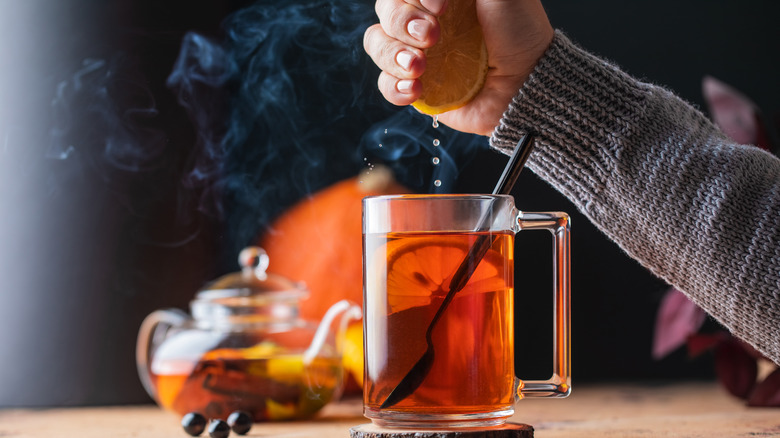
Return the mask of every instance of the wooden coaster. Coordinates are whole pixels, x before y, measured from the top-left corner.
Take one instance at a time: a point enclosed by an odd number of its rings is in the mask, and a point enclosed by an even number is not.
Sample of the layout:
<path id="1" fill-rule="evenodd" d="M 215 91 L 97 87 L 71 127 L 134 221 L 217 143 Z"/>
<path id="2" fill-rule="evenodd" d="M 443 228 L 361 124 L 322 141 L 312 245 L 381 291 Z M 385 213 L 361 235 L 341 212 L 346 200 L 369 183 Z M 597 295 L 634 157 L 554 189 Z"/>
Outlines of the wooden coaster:
<path id="1" fill-rule="evenodd" d="M 508 423 L 503 426 L 499 427 L 484 429 L 472 429 L 456 430 L 452 429 L 442 430 L 400 429 L 395 429 L 379 427 L 373 424 L 364 424 L 350 428 L 350 437 L 353 438 L 533 438 L 534 434 L 534 430 L 532 426 L 524 424 L 512 423 Z"/>

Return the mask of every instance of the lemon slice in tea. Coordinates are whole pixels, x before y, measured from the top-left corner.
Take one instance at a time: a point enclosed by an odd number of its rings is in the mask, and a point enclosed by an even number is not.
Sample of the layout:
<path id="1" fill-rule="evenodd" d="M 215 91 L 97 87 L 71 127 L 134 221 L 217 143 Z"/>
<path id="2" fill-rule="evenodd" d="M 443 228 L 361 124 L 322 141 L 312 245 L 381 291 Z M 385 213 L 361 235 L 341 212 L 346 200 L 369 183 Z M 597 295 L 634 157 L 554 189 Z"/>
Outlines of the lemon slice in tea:
<path id="1" fill-rule="evenodd" d="M 427 67 L 420 79 L 422 83 L 422 96 L 411 105 L 423 113 L 431 115 L 439 114 L 462 107 L 472 100 L 483 87 L 488 71 L 488 55 L 481 28 L 477 20 L 475 0 L 457 0 L 449 2 L 445 11 L 439 18 L 441 32 L 439 41 L 431 48 L 426 49 Z"/>
<path id="2" fill-rule="evenodd" d="M 443 298 L 449 290 L 450 283 L 454 274 L 467 255 L 476 236 L 458 233 L 446 234 L 430 234 L 422 233 L 418 235 L 406 235 L 405 238 L 387 241 L 387 274 L 388 302 L 391 312 L 397 312 L 412 307 L 429 305 L 434 296 Z M 490 249 L 485 255 L 470 278 L 469 285 L 458 296 L 464 296 L 475 291 L 484 291 L 499 290 L 507 286 L 502 273 L 506 270 L 504 256 L 494 249 Z"/>

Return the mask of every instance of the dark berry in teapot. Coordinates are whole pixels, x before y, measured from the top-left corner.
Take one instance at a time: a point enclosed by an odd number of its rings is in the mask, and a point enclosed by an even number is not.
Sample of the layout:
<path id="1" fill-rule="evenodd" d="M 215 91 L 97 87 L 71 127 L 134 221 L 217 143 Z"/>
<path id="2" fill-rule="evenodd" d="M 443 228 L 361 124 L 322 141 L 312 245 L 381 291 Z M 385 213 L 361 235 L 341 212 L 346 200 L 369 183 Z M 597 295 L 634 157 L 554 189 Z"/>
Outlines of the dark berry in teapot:
<path id="1" fill-rule="evenodd" d="M 211 438 L 227 438 L 230 433 L 230 427 L 224 420 L 214 419 L 210 422 L 208 431 Z"/>
<path id="2" fill-rule="evenodd" d="M 251 429 L 252 425 L 252 420 L 248 413 L 241 411 L 236 411 L 231 413 L 227 420 L 228 424 L 235 433 L 239 435 L 244 435 Z"/>
<path id="3" fill-rule="evenodd" d="M 196 412 L 190 412 L 185 415 L 182 419 L 181 423 L 186 433 L 192 436 L 198 436 L 205 430 L 206 424 L 206 420 L 204 416 Z"/>

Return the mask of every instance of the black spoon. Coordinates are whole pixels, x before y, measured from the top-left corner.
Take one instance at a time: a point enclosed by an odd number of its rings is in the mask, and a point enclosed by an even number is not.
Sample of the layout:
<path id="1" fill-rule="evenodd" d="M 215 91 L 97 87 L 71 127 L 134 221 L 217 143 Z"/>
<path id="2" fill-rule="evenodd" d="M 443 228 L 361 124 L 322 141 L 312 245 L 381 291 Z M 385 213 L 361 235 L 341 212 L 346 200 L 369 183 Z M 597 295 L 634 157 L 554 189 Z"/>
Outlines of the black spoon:
<path id="1" fill-rule="evenodd" d="M 456 294 L 466 285 L 484 256 L 493 243 L 493 239 L 488 235 L 480 235 L 456 271 L 450 283 L 449 291 L 431 321 L 425 333 L 427 347 L 426 351 L 392 391 L 379 408 L 383 409 L 393 406 L 413 393 L 424 380 L 430 371 L 434 358 L 434 348 L 432 342 L 432 331 Z M 532 133 L 527 133 L 520 140 L 508 162 L 492 194 L 509 194 L 513 187 L 533 147 L 534 139 Z M 481 219 L 477 229 L 485 228 L 489 215 L 485 214 Z"/>

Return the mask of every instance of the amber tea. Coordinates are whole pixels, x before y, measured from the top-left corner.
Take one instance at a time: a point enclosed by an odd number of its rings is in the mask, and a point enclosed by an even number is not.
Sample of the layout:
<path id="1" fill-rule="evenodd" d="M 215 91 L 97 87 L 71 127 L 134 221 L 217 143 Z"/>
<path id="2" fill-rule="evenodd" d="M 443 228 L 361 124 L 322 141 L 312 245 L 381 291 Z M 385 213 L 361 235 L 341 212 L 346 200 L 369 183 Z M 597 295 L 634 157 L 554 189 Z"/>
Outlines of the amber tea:
<path id="1" fill-rule="evenodd" d="M 318 358 L 305 365 L 302 354 L 291 354 L 268 357 L 254 357 L 249 349 L 218 349 L 208 353 L 195 363 L 183 362 L 179 360 L 162 360 L 153 364 L 151 376 L 158 390 L 158 400 L 163 407 L 183 415 L 188 412 L 198 412 L 210 418 L 226 418 L 231 412 L 239 410 L 248 412 L 257 421 L 301 419 L 310 417 L 332 399 L 340 383 L 341 369 L 338 359 Z"/>
<path id="2" fill-rule="evenodd" d="M 513 325 L 512 312 L 513 290 L 513 233 L 491 233 L 492 244 L 464 288 L 457 293 L 431 333 L 435 354 L 430 372 L 415 392 L 391 408 L 396 411 L 423 410 L 430 413 L 481 413 L 505 410 L 513 405 Z M 449 290 L 449 284 L 458 267 L 463 261 L 481 233 L 422 232 L 406 233 L 370 234 L 365 236 L 366 253 L 371 255 L 372 264 L 366 267 L 366 308 L 376 312 L 365 327 L 366 351 L 364 403 L 367 409 L 378 409 L 395 387 L 425 351 L 427 346 L 424 333 Z"/>

